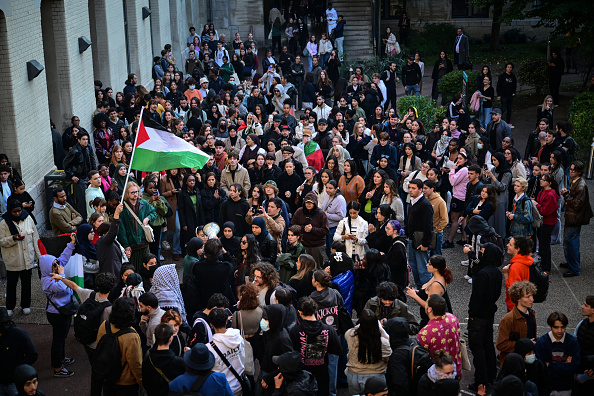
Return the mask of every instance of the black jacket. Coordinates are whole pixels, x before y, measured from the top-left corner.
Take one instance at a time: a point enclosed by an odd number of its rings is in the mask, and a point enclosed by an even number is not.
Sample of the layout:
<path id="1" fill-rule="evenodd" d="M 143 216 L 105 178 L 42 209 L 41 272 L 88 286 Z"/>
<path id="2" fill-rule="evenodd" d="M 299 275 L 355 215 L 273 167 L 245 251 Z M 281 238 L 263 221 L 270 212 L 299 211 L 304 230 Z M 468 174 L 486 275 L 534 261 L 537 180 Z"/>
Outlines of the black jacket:
<path id="1" fill-rule="evenodd" d="M 407 64 L 403 66 L 401 71 L 402 77 L 402 82 L 404 86 L 411 85 L 415 85 L 419 84 L 422 78 L 422 74 L 419 66 L 415 61 L 411 65 Z"/>
<path id="2" fill-rule="evenodd" d="M 433 229 L 433 208 L 430 202 L 424 196 L 409 208 L 406 232 L 407 237 L 412 240 L 414 239 L 414 232 L 419 231 L 423 232 L 422 246 L 428 247 L 431 240 L 431 233 Z"/>
<path id="3" fill-rule="evenodd" d="M 390 345 L 392 349 L 392 354 L 389 359 L 386 374 L 387 383 L 390 396 L 400 395 L 405 396 L 415 396 L 413 392 L 414 387 L 410 382 L 411 378 L 409 346 L 410 342 L 409 338 L 410 328 L 405 318 L 397 317 L 384 322 L 385 329 L 390 338 Z"/>
<path id="4" fill-rule="evenodd" d="M 245 217 L 250 208 L 250 206 L 246 199 L 242 198 L 239 201 L 233 201 L 232 199 L 228 199 L 221 205 L 219 217 L 219 224 L 223 224 L 228 221 L 235 223 L 235 231 L 234 235 L 240 237 L 250 233 L 251 229 L 246 222 Z"/>
<path id="5" fill-rule="evenodd" d="M 196 232 L 195 230 L 197 226 L 205 224 L 205 215 L 201 196 L 198 190 L 190 192 L 184 186 L 179 194 L 177 210 L 178 210 L 180 224 L 180 228 L 187 227 L 187 230 L 181 231 L 182 241 L 184 244 L 194 237 Z M 196 206 L 192 201 L 192 195 L 196 196 Z"/>
<path id="6" fill-rule="evenodd" d="M 116 243 L 116 238 L 119 231 L 120 223 L 120 219 L 114 219 L 110 225 L 109 231 L 98 239 L 96 243 L 97 251 L 97 257 L 100 267 L 100 272 L 110 272 L 114 274 L 116 278 L 120 276 L 120 271 L 123 257 L 122 252 L 118 243 Z"/>
<path id="7" fill-rule="evenodd" d="M 205 258 L 195 263 L 192 272 L 199 294 L 196 299 L 199 301 L 194 301 L 197 309 L 203 309 L 207 307 L 208 299 L 215 293 L 221 293 L 227 297 L 232 306 L 236 300 L 235 294 L 232 290 L 232 285 L 234 281 L 234 276 L 235 266 L 231 261 L 231 256 L 227 254 L 220 257 L 216 260 L 210 260 Z"/>
<path id="8" fill-rule="evenodd" d="M 1 353 L 0 366 L 0 384 L 7 385 L 14 382 L 13 375 L 15 370 L 19 365 L 26 364 L 32 365 L 38 359 L 38 354 L 34 345 L 30 337 L 27 332 L 15 326 L 12 322 L 4 323 L 0 331 L 0 349 Z"/>
<path id="9" fill-rule="evenodd" d="M 77 177 L 82 180 L 86 179 L 89 171 L 97 169 L 97 163 L 90 146 L 84 148 L 77 142 L 67 154 L 63 162 L 63 168 L 68 178 Z"/>
<path id="10" fill-rule="evenodd" d="M 496 85 L 497 91 L 497 96 L 511 96 L 516 93 L 517 85 L 517 79 L 514 73 L 508 74 L 505 72 L 498 77 L 497 86 Z"/>
<path id="11" fill-rule="evenodd" d="M 482 318 L 492 320 L 497 309 L 497 301 L 501 294 L 501 287 L 503 279 L 503 275 L 500 269 L 496 265 L 495 261 L 491 261 L 476 272 L 477 267 L 473 268 L 473 276 L 472 291 L 469 302 L 469 317 L 474 318 Z M 483 260 L 490 254 L 488 246 L 483 254 Z"/>
<path id="12" fill-rule="evenodd" d="M 218 199 L 214 197 L 214 193 L 215 189 L 205 188 L 200 191 L 201 198 L 205 216 L 205 223 L 216 222 L 219 220 L 220 207 L 227 197 L 225 191 L 221 188 L 218 189 L 219 198 Z"/>
<path id="13" fill-rule="evenodd" d="M 148 396 L 164 396 L 168 395 L 169 391 L 168 383 L 157 370 L 156 368 L 160 369 L 164 376 L 170 381 L 174 379 L 185 372 L 185 367 L 183 358 L 177 356 L 170 350 L 158 350 L 152 347 L 144 359 L 142 366 L 142 372 L 143 384 Z"/>

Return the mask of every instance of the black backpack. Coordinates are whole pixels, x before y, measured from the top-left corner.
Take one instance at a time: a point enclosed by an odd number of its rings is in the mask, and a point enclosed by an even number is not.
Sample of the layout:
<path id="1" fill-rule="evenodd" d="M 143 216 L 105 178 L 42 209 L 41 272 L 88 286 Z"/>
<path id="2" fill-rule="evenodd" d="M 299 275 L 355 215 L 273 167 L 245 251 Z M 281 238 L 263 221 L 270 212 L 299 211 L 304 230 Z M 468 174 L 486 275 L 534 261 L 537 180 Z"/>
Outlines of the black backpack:
<path id="1" fill-rule="evenodd" d="M 121 354 L 118 337 L 125 334 L 135 332 L 135 330 L 131 328 L 122 329 L 115 333 L 112 332 L 109 320 L 105 320 L 106 334 L 98 341 L 92 364 L 92 378 L 102 383 L 115 384 L 120 378 L 124 368 L 121 363 Z"/>
<path id="2" fill-rule="evenodd" d="M 76 314 L 75 313 L 73 323 L 75 338 L 84 345 L 87 345 L 96 341 L 98 330 L 101 324 L 101 319 L 105 308 L 111 306 L 111 302 L 97 302 L 95 298 L 97 293 L 93 292 L 90 296 L 79 308 Z"/>
<path id="3" fill-rule="evenodd" d="M 417 340 L 413 338 L 409 339 L 409 344 L 398 348 L 399 349 L 409 349 L 409 360 L 410 364 L 409 371 L 409 375 L 410 389 L 415 391 L 410 394 L 416 394 L 417 385 L 420 379 L 434 363 L 432 358 L 428 350 L 419 344 Z"/>
<path id="4" fill-rule="evenodd" d="M 541 303 L 545 301 L 548 294 L 549 284 L 549 275 L 543 272 L 537 264 L 533 263 L 529 268 L 529 281 L 537 286 L 537 293 L 533 296 L 535 303 Z"/>

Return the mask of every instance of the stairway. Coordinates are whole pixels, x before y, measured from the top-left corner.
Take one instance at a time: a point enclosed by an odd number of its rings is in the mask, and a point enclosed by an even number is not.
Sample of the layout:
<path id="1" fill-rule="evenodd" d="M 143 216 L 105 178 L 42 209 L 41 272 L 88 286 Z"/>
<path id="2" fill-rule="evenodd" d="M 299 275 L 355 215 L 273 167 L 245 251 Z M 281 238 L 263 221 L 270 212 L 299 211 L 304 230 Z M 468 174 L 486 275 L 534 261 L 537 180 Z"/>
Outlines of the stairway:
<path id="1" fill-rule="evenodd" d="M 372 27 L 373 19 L 373 8 L 371 0 L 333 0 L 332 4 L 338 15 L 343 15 L 346 24 L 344 28 L 344 50 L 346 59 L 353 60 L 367 59 L 374 56 L 373 43 L 373 31 Z"/>

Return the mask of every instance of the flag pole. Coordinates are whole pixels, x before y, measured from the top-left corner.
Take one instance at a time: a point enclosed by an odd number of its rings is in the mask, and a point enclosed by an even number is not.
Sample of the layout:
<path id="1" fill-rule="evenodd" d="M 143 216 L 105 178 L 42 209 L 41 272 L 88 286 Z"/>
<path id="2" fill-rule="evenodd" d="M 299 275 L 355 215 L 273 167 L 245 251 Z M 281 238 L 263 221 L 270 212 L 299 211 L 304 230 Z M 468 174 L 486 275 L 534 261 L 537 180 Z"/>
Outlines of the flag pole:
<path id="1" fill-rule="evenodd" d="M 131 156 L 130 164 L 130 168 L 127 174 L 124 186 L 124 188 L 120 203 L 121 204 L 123 204 L 126 188 L 130 175 L 132 169 L 131 166 L 132 165 L 135 152 L 136 144 L 139 132 L 137 131 L 133 146 L 133 150 Z M 142 119 L 144 108 L 144 107 L 141 107 L 140 119 L 138 127 L 139 130 Z"/>

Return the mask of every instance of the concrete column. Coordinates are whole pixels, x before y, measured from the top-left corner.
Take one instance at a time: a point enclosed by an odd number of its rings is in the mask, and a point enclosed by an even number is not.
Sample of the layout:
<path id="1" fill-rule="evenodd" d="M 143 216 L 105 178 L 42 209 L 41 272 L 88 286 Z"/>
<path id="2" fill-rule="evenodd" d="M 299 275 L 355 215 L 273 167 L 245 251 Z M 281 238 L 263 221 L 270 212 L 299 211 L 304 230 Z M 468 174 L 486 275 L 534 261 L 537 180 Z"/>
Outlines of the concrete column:
<path id="1" fill-rule="evenodd" d="M 72 116 L 77 115 L 81 120 L 81 125 L 90 131 L 91 125 L 91 115 L 95 107 L 93 83 L 92 45 L 82 55 L 79 51 L 78 38 L 82 36 L 90 38 L 88 8 L 85 3 L 74 0 L 44 0 L 41 5 L 41 22 L 43 37 L 46 71 L 47 75 L 50 116 L 60 131 L 68 127 Z"/>
<path id="2" fill-rule="evenodd" d="M 172 51 L 178 62 L 177 69 L 183 70 L 184 65 L 182 63 L 182 51 L 184 51 L 186 47 L 187 36 L 189 36 L 189 26 L 194 26 L 198 29 L 195 25 L 190 25 L 186 26 L 185 0 L 169 0 L 169 8 L 171 36 Z"/>
<path id="3" fill-rule="evenodd" d="M 150 17 L 142 19 L 142 7 L 149 6 L 149 0 L 129 0 L 126 2 L 127 8 L 128 34 L 129 40 L 129 49 L 131 72 L 138 76 L 139 84 L 143 85 L 149 90 L 153 87 L 152 72 L 153 56 L 160 56 L 160 52 L 155 54 L 152 53 L 151 42 L 151 34 Z"/>
<path id="4" fill-rule="evenodd" d="M 0 51 L 5 55 L 0 58 L 0 80 L 3 86 L 4 100 L 4 107 L 0 115 L 0 147 L 8 155 L 13 166 L 19 170 L 33 199 L 39 202 L 43 202 L 43 176 L 53 168 L 53 156 L 45 70 L 29 82 L 26 62 L 34 59 L 44 65 L 41 20 L 40 3 L 33 0 L 20 0 L 10 3 L 10 9 L 3 7 L 0 17 Z M 35 214 L 40 222 L 44 221 L 43 205 L 37 205 L 40 207 Z"/>
<path id="5" fill-rule="evenodd" d="M 95 79 L 101 80 L 104 87 L 111 86 L 116 92 L 123 90 L 127 78 L 128 70 L 126 53 L 125 26 L 122 0 L 88 0 L 88 11 L 90 26 L 92 44 L 93 66 Z"/>
<path id="6" fill-rule="evenodd" d="M 151 29 L 153 48 L 155 56 L 160 55 L 160 50 L 164 48 L 165 44 L 171 43 L 171 31 L 170 26 L 171 22 L 170 15 L 169 0 L 151 0 L 149 1 L 151 13 L 150 20 L 151 18 Z"/>

